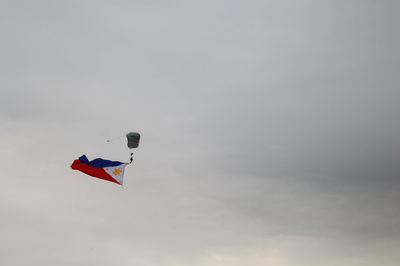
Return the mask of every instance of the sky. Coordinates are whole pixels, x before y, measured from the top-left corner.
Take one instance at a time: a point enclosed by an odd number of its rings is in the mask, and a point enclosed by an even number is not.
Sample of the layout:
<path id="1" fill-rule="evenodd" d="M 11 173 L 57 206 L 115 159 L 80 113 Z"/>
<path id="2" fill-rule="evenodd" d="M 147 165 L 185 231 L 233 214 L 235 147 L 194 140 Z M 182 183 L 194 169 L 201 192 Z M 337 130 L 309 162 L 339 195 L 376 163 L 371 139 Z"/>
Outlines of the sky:
<path id="1" fill-rule="evenodd" d="M 2 170 L 0 192 L 0 264 L 11 266 L 126 266 L 187 266 L 332 266 L 396 266 L 400 258 L 400 65 L 399 1 L 308 1 L 227 1 L 217 0 L 187 1 L 4 1 L 0 2 L 0 166 Z M 112 160 L 130 161 L 124 134 L 131 131 L 141 132 L 140 148 L 134 150 L 134 163 L 125 170 L 124 188 L 70 169 L 71 163 L 84 153 L 91 159 L 99 157 Z M 109 138 L 118 138 L 107 144 Z"/>

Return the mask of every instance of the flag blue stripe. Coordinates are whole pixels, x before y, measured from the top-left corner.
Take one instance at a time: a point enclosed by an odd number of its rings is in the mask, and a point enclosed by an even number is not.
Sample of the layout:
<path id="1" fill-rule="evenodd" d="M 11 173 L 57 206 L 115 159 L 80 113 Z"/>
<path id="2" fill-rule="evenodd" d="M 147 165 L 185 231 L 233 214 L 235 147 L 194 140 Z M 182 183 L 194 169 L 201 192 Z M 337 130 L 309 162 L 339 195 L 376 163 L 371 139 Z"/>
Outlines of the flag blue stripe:
<path id="1" fill-rule="evenodd" d="M 83 163 L 85 163 L 90 165 L 96 168 L 102 168 L 106 167 L 117 166 L 125 163 L 122 163 L 124 162 L 105 160 L 105 159 L 98 158 L 91 161 L 89 161 L 87 157 L 84 155 L 83 155 L 78 159 Z"/>

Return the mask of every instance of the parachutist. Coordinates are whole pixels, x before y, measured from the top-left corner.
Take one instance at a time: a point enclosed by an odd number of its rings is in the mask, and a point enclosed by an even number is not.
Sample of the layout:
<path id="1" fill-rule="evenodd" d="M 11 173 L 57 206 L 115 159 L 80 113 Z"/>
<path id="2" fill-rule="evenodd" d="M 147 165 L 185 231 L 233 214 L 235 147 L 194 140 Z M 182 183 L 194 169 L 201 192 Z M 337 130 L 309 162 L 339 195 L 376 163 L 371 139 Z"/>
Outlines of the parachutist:
<path id="1" fill-rule="evenodd" d="M 127 142 L 127 144 L 128 148 L 132 149 L 133 148 L 137 148 L 139 145 L 140 138 L 140 134 L 136 132 L 130 132 L 126 134 Z M 130 163 L 129 163 L 130 165 L 133 161 L 133 153 L 131 153 Z M 110 142 L 114 140 L 115 139 L 109 139 L 111 140 L 106 140 L 106 142 Z"/>

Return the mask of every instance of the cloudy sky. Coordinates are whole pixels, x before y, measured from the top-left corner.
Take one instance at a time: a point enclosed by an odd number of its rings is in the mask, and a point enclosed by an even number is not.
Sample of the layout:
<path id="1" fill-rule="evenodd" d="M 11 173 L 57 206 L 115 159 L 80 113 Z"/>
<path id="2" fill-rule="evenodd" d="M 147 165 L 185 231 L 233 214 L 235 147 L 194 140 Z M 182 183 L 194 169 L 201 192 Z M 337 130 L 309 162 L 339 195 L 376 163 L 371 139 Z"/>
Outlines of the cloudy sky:
<path id="1" fill-rule="evenodd" d="M 400 23 L 398 1 L 231 1 L 213 0 L 191 1 L 28 1 L 0 1 L 0 165 L 2 170 L 0 192 L 0 264 L 10 266 L 123 266 L 127 265 L 150 266 L 321 266 L 396 266 L 400 258 Z M 135 152 L 135 164 L 126 169 L 124 187 L 87 176 L 70 168 L 72 161 L 85 153 L 88 157 L 127 161 L 130 153 L 123 138 L 107 144 L 106 139 L 117 137 L 135 130 L 142 134 L 140 146 Z"/>

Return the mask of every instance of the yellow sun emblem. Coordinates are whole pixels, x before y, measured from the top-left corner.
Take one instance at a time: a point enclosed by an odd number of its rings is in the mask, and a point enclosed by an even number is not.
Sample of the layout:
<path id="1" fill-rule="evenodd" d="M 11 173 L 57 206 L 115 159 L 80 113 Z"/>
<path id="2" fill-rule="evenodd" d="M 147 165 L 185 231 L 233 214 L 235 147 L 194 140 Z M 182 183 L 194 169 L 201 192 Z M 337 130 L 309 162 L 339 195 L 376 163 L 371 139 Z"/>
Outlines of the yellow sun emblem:
<path id="1" fill-rule="evenodd" d="M 113 174 L 115 175 L 119 175 L 121 172 L 121 168 L 117 168 L 113 170 Z"/>

